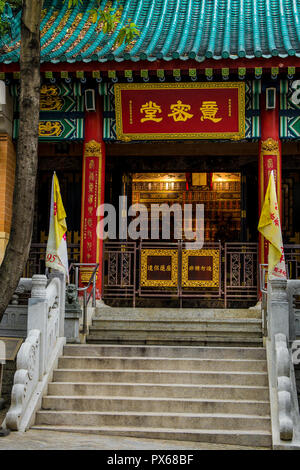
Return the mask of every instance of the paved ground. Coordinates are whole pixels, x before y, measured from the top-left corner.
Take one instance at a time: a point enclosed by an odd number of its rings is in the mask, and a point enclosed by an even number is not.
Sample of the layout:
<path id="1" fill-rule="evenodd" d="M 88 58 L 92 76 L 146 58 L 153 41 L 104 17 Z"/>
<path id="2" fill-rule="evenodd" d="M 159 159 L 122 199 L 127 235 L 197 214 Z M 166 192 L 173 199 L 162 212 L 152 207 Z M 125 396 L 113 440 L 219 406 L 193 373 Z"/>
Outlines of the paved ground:
<path id="1" fill-rule="evenodd" d="M 110 436 L 87 435 L 87 434 L 48 431 L 30 430 L 25 433 L 17 432 L 12 432 L 9 436 L 0 438 L 0 451 L 3 450 L 192 450 L 255 450 L 252 448 L 246 447 L 210 444 L 204 444 L 188 442 L 147 439 L 129 438 Z"/>

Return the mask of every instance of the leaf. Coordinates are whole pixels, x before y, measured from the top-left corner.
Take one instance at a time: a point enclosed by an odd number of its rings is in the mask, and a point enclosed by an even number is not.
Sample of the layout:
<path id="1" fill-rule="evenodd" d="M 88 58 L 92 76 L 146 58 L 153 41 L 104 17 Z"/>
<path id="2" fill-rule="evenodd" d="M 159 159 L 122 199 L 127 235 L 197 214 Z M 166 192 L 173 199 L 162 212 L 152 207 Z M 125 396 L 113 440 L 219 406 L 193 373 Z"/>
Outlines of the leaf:
<path id="1" fill-rule="evenodd" d="M 96 12 L 95 10 L 92 14 L 92 17 L 91 18 L 93 23 L 96 23 L 98 18 L 97 10 Z"/>
<path id="2" fill-rule="evenodd" d="M 126 31 L 123 29 L 121 29 L 120 33 L 118 35 L 116 43 L 119 47 L 123 42 L 126 36 Z"/>

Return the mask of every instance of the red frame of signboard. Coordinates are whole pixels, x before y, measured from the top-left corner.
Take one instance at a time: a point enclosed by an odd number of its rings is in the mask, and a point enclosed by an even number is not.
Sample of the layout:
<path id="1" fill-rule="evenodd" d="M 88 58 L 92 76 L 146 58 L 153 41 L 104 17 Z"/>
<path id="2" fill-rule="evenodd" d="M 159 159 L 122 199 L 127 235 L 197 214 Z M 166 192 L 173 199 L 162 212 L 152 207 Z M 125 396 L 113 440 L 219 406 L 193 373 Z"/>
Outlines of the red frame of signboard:
<path id="1" fill-rule="evenodd" d="M 116 84 L 114 87 L 116 103 L 116 121 L 117 139 L 126 141 L 133 140 L 198 139 L 241 139 L 245 137 L 245 84 L 236 82 L 212 82 L 208 83 L 138 84 Z"/>

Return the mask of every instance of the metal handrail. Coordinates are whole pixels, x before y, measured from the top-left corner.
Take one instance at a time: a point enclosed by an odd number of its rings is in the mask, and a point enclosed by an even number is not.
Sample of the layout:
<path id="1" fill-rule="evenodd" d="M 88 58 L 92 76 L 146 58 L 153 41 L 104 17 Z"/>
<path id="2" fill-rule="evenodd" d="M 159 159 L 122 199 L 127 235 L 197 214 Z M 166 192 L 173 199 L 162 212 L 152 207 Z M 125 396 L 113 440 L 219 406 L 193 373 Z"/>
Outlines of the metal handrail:
<path id="1" fill-rule="evenodd" d="M 87 307 L 92 295 L 92 306 L 96 308 L 96 274 L 99 267 L 99 263 L 71 263 L 69 270 L 69 273 L 73 267 L 75 270 L 75 284 L 77 292 L 83 292 L 83 334 L 87 334 Z M 81 267 L 87 267 L 94 268 L 87 286 L 83 287 L 79 287 L 79 272 Z M 88 294 L 88 290 L 93 283 L 92 291 Z"/>
<path id="2" fill-rule="evenodd" d="M 265 287 L 265 284 L 266 274 L 268 270 L 268 264 L 260 264 L 260 292 L 263 293 L 267 293 L 267 291 Z"/>
<path id="3" fill-rule="evenodd" d="M 264 337 L 268 336 L 267 312 L 267 290 L 265 286 L 266 284 L 266 275 L 268 271 L 268 264 L 260 264 L 259 267 L 260 285 L 261 301 L 262 309 L 261 307 L 262 317 L 262 328 Z"/>

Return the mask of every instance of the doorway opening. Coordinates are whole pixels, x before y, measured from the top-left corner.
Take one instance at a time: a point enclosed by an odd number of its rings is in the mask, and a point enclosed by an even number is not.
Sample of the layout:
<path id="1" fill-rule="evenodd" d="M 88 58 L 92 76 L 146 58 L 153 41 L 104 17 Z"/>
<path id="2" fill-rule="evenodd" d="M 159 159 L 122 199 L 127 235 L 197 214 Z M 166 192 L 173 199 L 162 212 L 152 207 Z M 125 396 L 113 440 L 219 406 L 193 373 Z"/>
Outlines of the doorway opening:
<path id="1" fill-rule="evenodd" d="M 131 193 L 132 204 L 143 204 L 147 208 L 149 216 L 152 204 L 166 204 L 170 206 L 176 203 L 180 205 L 183 211 L 185 204 L 192 204 L 193 208 L 193 216 L 192 225 L 194 231 L 196 228 L 196 204 L 204 204 L 204 239 L 205 243 L 219 241 L 223 242 L 238 241 L 241 239 L 241 205 L 242 198 L 241 173 L 218 172 L 210 173 L 194 173 L 132 173 L 132 195 Z M 171 228 L 170 233 L 174 234 L 174 228 L 171 221 Z"/>

